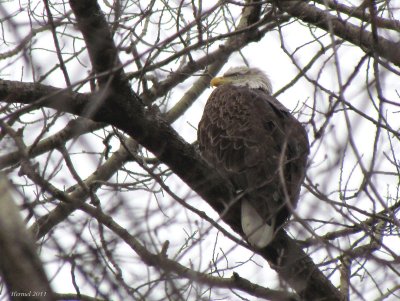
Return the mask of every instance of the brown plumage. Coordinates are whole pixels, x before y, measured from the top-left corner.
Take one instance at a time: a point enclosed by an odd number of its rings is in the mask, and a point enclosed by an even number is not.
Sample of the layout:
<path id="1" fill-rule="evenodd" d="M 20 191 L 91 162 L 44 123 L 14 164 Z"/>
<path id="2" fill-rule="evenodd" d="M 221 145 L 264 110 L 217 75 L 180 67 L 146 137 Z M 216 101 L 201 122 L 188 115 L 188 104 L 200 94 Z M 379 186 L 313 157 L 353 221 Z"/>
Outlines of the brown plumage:
<path id="1" fill-rule="evenodd" d="M 285 222 L 290 215 L 292 208 L 296 207 L 302 182 L 304 180 L 307 157 L 309 150 L 307 135 L 303 127 L 280 102 L 270 95 L 271 91 L 271 85 L 267 77 L 259 69 L 243 67 L 238 67 L 229 70 L 224 76 L 212 80 L 212 85 L 218 86 L 211 94 L 205 107 L 203 115 L 198 128 L 198 138 L 201 155 L 224 176 L 232 181 L 239 193 L 242 192 L 241 205 L 242 228 L 250 244 L 260 248 L 266 246 L 273 238 L 274 231 Z"/>

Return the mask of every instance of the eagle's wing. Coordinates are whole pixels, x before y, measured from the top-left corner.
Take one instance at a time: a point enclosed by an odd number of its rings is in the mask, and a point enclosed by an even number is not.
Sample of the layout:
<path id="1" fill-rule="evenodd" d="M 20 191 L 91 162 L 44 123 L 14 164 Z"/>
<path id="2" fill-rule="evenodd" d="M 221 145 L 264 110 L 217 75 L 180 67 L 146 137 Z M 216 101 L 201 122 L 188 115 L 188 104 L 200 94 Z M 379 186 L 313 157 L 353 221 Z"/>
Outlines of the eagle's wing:
<path id="1" fill-rule="evenodd" d="M 228 85 L 223 85 L 214 90 L 207 103 L 198 130 L 199 147 L 203 157 L 218 169 L 217 170 L 232 181 L 238 190 L 244 191 L 251 206 L 260 216 L 264 222 L 276 227 L 282 224 L 290 214 L 290 210 L 285 202 L 290 201 L 292 207 L 296 206 L 301 184 L 304 178 L 306 161 L 309 149 L 307 135 L 303 127 L 290 113 L 287 109 L 274 98 L 262 91 Z M 286 200 L 285 195 L 289 196 L 289 200 Z"/>

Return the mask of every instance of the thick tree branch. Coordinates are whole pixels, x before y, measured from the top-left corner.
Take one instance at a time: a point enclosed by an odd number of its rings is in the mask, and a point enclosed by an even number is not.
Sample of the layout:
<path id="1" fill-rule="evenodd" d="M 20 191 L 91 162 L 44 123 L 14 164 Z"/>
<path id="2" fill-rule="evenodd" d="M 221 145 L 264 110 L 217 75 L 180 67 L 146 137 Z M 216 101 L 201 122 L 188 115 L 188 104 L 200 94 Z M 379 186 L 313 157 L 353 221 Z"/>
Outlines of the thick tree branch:
<path id="1" fill-rule="evenodd" d="M 398 66 L 400 66 L 400 51 L 398 51 L 398 43 L 396 43 L 380 36 L 378 38 L 378 43 L 374 43 L 372 33 L 363 28 L 361 28 L 332 15 L 328 12 L 311 5 L 308 1 L 288 0 L 283 1 L 277 1 L 278 7 L 292 16 L 298 18 L 308 24 L 314 25 L 328 32 L 331 32 L 339 37 L 352 43 L 358 46 L 367 53 L 372 56 L 376 53 L 381 57 L 389 61 Z"/>
<path id="2" fill-rule="evenodd" d="M 366 7 L 365 2 L 359 6 L 353 5 L 355 6 L 348 6 L 337 1 L 331 0 L 319 0 L 315 1 L 322 5 L 326 5 L 333 10 L 346 14 L 350 17 L 356 18 L 365 22 L 371 23 L 373 18 L 375 18 L 378 27 L 384 28 L 392 30 L 399 32 L 400 30 L 400 21 L 395 19 L 387 19 L 382 17 L 376 16 L 372 17 L 370 13 L 366 11 Z"/>
<path id="3" fill-rule="evenodd" d="M 2 174 L 0 174 L 0 249 L 0 271 L 7 287 L 9 294 L 13 296 L 13 300 L 27 299 L 32 300 L 54 300 L 53 293 L 37 253 L 35 244 L 30 232 L 26 230 L 25 225 L 20 215 L 18 207 L 14 203 L 7 178 Z"/>

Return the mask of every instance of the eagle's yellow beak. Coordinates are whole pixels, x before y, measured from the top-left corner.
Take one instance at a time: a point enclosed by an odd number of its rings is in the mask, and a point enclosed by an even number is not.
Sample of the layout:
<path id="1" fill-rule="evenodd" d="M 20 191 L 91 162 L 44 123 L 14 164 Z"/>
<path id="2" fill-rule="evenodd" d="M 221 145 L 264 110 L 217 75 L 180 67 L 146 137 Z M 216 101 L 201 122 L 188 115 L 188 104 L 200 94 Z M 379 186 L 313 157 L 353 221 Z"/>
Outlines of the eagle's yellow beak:
<path id="1" fill-rule="evenodd" d="M 217 77 L 213 78 L 210 82 L 210 84 L 212 87 L 216 87 L 221 85 L 227 82 L 226 78 L 222 77 Z"/>

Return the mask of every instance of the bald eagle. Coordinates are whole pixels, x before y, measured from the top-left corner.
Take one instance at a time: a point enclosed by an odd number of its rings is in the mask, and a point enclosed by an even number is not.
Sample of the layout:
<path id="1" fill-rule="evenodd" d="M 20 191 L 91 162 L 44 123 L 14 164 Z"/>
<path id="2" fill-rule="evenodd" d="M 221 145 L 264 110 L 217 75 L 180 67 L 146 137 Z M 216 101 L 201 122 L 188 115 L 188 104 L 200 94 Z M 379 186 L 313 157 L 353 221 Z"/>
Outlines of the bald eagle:
<path id="1" fill-rule="evenodd" d="M 258 68 L 239 67 L 230 68 L 222 77 L 216 77 L 211 80 L 211 86 L 217 87 L 211 94 L 206 104 L 203 115 L 198 127 L 198 137 L 199 147 L 202 157 L 218 170 L 220 174 L 230 180 L 237 190 L 241 213 L 241 224 L 243 232 L 249 244 L 260 249 L 267 246 L 272 240 L 277 229 L 281 227 L 289 217 L 298 200 L 301 186 L 305 176 L 307 158 L 309 151 L 309 145 L 306 131 L 299 121 L 292 116 L 289 110 L 271 95 L 272 89 L 271 83 L 267 76 Z"/>

